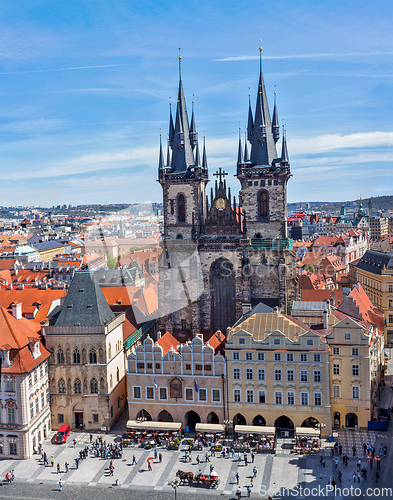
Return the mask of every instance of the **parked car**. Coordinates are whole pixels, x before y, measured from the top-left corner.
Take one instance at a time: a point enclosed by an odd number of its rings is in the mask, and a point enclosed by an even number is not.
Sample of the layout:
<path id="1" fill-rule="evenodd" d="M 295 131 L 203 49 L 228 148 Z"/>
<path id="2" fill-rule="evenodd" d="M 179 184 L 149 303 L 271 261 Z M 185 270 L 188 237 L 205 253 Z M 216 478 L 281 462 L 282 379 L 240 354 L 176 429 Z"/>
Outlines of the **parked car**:
<path id="1" fill-rule="evenodd" d="M 58 444 L 65 443 L 67 438 L 69 435 L 71 431 L 71 429 L 69 425 L 61 425 L 56 434 L 54 442 Z"/>

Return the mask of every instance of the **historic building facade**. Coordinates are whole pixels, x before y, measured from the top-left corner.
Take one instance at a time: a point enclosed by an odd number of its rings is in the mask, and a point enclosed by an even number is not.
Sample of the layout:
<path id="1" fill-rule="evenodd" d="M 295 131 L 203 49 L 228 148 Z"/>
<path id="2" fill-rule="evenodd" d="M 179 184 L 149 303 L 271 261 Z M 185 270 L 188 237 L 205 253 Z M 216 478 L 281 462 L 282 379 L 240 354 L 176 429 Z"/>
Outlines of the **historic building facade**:
<path id="1" fill-rule="evenodd" d="M 94 278 L 94 274 L 87 271 L 76 272 L 62 307 L 54 310 L 48 324 L 43 326 L 43 334 L 46 340 L 46 346 L 52 353 L 49 362 L 50 392 L 51 396 L 52 427 L 56 429 L 63 424 L 68 424 L 73 428 L 85 428 L 91 430 L 109 429 L 113 423 L 125 408 L 125 370 L 122 327 L 125 320 L 124 313 L 114 314 L 109 307 L 98 283 Z"/>
<path id="2" fill-rule="evenodd" d="M 12 314 L 4 308 L 0 308 L 0 328 L 2 343 L 0 347 L 1 376 L 0 381 L 0 459 L 27 459 L 32 455 L 34 446 L 46 438 L 51 426 L 49 398 L 48 361 L 50 354 L 42 344 L 40 332 L 40 325 L 22 317 L 22 303 L 15 303 L 12 308 Z"/>
<path id="3" fill-rule="evenodd" d="M 206 343 L 198 336 L 182 345 L 168 332 L 155 343 L 149 336 L 141 345 L 136 347 L 135 353 L 128 356 L 128 364 L 127 383 L 129 418 L 134 420 L 140 417 L 156 421 L 178 422 L 182 424 L 183 428 L 188 427 L 192 430 L 198 422 L 222 423 L 225 418 L 225 357 L 221 354 L 216 354 L 213 345 Z"/>
<path id="4" fill-rule="evenodd" d="M 225 180 L 226 173 L 220 168 L 215 174 L 215 185 L 207 192 L 209 178 L 205 143 L 200 157 L 193 109 L 190 123 L 187 113 L 182 80 L 180 76 L 175 124 L 170 111 L 168 151 L 165 160 L 161 144 L 160 149 L 158 175 L 163 191 L 164 234 L 162 257 L 160 263 L 159 301 L 160 328 L 164 331 L 189 330 L 194 336 L 201 330 L 225 330 L 243 314 L 243 305 L 250 306 L 262 301 L 272 306 L 280 306 L 283 311 L 289 310 L 296 293 L 295 255 L 292 251 L 292 240 L 287 239 L 286 214 L 287 182 L 291 175 L 285 135 L 282 140 L 281 156 L 277 156 L 276 145 L 279 138 L 279 126 L 276 104 L 271 119 L 262 71 L 260 71 L 255 114 L 249 104 L 247 134 L 251 149 L 239 139 L 236 175 L 240 183 L 241 197 L 233 199 Z"/>
<path id="5" fill-rule="evenodd" d="M 281 314 L 277 310 L 271 313 L 258 313 L 257 309 L 246 315 L 229 332 L 225 348 L 228 361 L 228 395 L 229 417 L 235 425 L 256 425 L 275 426 L 279 437 L 293 434 L 295 428 L 300 426 L 313 427 L 317 424 L 322 424 L 322 436 L 330 435 L 332 426 L 330 404 L 329 346 L 324 338 L 296 320 Z"/>

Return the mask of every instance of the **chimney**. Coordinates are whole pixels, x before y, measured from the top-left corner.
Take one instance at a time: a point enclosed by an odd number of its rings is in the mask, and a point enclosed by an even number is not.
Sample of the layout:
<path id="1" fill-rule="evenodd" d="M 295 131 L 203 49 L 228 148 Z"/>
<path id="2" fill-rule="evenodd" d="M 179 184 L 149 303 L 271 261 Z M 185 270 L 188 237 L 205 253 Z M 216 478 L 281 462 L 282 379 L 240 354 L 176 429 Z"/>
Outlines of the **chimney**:
<path id="1" fill-rule="evenodd" d="M 252 309 L 251 303 L 243 303 L 242 306 L 242 312 L 243 316 L 245 314 Z"/>
<path id="2" fill-rule="evenodd" d="M 222 341 L 222 333 L 219 329 L 217 332 L 217 335 L 220 342 Z"/>
<path id="3" fill-rule="evenodd" d="M 159 340 L 161 337 L 161 331 L 158 331 L 156 334 L 156 340 Z"/>
<path id="4" fill-rule="evenodd" d="M 12 315 L 18 320 L 22 319 L 22 303 L 13 303 L 12 306 Z"/>
<path id="5" fill-rule="evenodd" d="M 327 329 L 328 325 L 328 311 L 325 309 L 323 312 L 323 328 L 326 329 Z"/>

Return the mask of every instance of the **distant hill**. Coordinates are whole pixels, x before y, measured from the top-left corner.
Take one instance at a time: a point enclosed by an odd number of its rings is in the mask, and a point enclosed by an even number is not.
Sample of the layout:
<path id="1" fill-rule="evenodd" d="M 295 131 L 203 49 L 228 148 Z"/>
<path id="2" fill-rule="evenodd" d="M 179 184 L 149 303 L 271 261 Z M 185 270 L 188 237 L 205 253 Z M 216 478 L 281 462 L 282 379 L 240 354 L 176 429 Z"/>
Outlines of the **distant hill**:
<path id="1" fill-rule="evenodd" d="M 362 199 L 363 206 L 364 208 L 368 208 L 369 200 L 371 200 L 372 205 L 373 209 L 386 209 L 388 210 L 393 208 L 393 195 L 388 195 L 390 196 L 384 196 L 374 197 Z M 359 200 L 355 200 L 356 204 L 358 204 L 360 200 L 358 199 Z"/>

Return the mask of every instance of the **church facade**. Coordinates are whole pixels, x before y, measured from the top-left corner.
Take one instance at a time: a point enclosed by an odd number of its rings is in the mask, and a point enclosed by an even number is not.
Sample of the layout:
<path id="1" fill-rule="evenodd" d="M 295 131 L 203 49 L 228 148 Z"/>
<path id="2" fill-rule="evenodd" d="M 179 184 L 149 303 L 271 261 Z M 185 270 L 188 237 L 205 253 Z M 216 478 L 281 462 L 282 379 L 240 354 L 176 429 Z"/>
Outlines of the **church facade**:
<path id="1" fill-rule="evenodd" d="M 296 294 L 295 254 L 292 250 L 292 241 L 287 236 L 286 213 L 287 183 L 291 175 L 285 134 L 281 144 L 281 156 L 277 155 L 276 147 L 280 134 L 276 102 L 271 118 L 261 66 L 255 110 L 249 105 L 246 143 L 243 147 L 239 131 L 239 140 L 236 175 L 240 183 L 239 199 L 233 198 L 224 178 L 228 174 L 220 169 L 215 174 L 214 184 L 208 191 L 209 175 L 205 141 L 200 155 L 193 108 L 190 122 L 188 117 L 182 81 L 180 77 L 175 121 L 170 110 L 168 150 L 165 157 L 160 143 L 158 179 L 163 189 L 164 236 L 162 244 L 163 249 L 160 264 L 159 299 L 160 328 L 164 331 L 189 331 L 193 337 L 201 331 L 220 330 L 226 332 L 245 312 L 261 301 L 269 307 L 279 307 L 283 313 L 288 313 Z"/>

